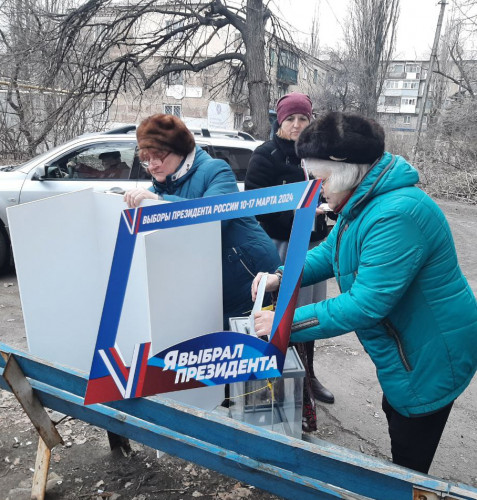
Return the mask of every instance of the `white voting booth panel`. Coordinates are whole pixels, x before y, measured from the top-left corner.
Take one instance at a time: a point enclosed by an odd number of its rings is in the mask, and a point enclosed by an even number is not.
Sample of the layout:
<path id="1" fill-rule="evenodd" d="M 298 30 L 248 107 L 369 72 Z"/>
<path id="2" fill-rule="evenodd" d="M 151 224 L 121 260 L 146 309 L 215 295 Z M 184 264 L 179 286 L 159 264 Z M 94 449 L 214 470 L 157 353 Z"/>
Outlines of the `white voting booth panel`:
<path id="1" fill-rule="evenodd" d="M 29 349 L 32 354 L 41 358 L 89 373 L 101 317 L 122 210 L 127 208 L 121 196 L 95 192 L 89 189 L 20 205 L 8 209 L 9 223 Z M 151 341 L 151 356 L 179 342 L 204 334 L 222 330 L 222 290 L 220 222 L 173 228 L 138 234 L 116 339 L 116 343 L 126 363 L 132 359 L 134 344 Z M 203 408 L 213 408 L 223 400 L 223 386 L 210 387 L 169 393 L 165 396 Z"/>

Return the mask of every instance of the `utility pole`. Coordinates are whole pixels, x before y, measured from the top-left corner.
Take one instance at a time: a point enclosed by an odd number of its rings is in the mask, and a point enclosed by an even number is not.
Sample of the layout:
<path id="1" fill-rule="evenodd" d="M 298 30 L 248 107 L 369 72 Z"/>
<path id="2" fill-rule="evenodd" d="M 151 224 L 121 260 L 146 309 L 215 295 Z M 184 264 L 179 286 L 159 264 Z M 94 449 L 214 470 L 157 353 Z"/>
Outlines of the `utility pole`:
<path id="1" fill-rule="evenodd" d="M 434 64 L 437 57 L 437 51 L 443 20 L 444 13 L 447 2 L 446 0 L 441 0 L 439 3 L 441 8 L 436 28 L 435 35 L 430 60 L 428 71 L 426 77 L 421 104 L 418 117 L 417 123 L 416 140 L 414 149 L 413 162 L 416 156 L 419 144 L 425 110 L 427 102 L 430 83 L 431 81 Z"/>

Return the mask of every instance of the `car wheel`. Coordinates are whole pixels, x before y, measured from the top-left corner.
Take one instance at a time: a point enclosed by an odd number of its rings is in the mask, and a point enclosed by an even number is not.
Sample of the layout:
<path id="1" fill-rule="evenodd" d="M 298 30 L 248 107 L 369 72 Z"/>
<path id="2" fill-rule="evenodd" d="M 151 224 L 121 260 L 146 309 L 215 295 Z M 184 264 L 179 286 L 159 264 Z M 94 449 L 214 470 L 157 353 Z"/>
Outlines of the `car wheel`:
<path id="1" fill-rule="evenodd" d="M 5 229 L 2 227 L 0 227 L 0 275 L 6 273 L 10 266 L 10 242 Z"/>

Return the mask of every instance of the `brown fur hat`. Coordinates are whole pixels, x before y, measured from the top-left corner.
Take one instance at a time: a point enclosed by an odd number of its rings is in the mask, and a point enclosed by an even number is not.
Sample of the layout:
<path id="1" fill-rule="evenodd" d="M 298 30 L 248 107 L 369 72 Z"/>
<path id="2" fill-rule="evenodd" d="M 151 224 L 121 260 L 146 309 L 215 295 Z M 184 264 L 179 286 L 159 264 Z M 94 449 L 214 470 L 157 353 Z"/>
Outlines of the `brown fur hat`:
<path id="1" fill-rule="evenodd" d="M 339 112 L 329 112 L 310 124 L 300 135 L 296 143 L 296 151 L 299 158 L 317 158 L 361 164 L 367 163 L 372 164 L 384 153 L 385 134 L 383 128 L 375 121 L 356 114 L 350 114 Z"/>
<path id="2" fill-rule="evenodd" d="M 136 132 L 139 149 L 151 148 L 171 151 L 185 157 L 195 148 L 195 140 L 193 135 L 182 121 L 174 115 L 162 114 L 155 114 L 143 120 L 138 127 Z"/>

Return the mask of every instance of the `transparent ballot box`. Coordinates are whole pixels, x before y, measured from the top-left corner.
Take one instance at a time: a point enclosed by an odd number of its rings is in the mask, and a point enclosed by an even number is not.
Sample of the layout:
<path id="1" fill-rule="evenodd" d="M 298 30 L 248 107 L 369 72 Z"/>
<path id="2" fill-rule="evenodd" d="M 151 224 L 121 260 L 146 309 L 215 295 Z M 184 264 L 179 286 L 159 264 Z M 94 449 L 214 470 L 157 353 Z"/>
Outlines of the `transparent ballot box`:
<path id="1" fill-rule="evenodd" d="M 303 382 L 306 371 L 294 347 L 289 347 L 287 353 L 282 376 L 278 378 L 241 382 L 230 384 L 230 402 L 229 411 L 232 418 L 290 436 L 301 438 L 302 432 Z M 242 333 L 249 333 L 249 318 L 230 318 L 230 330 Z"/>

